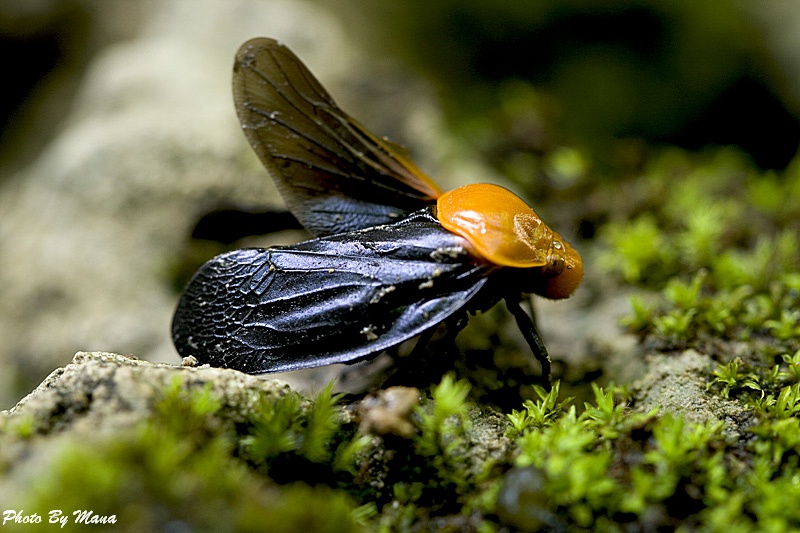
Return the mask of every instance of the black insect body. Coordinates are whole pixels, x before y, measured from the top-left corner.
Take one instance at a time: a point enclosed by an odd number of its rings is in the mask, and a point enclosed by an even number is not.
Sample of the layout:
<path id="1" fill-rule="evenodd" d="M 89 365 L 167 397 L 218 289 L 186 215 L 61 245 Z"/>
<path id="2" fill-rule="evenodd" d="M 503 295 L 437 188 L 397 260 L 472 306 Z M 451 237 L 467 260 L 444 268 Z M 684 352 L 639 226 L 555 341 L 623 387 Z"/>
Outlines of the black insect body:
<path id="1" fill-rule="evenodd" d="M 522 293 L 535 293 L 554 298 L 567 297 L 577 286 L 583 273 L 579 255 L 514 194 L 493 185 L 471 185 L 445 193 L 415 165 L 400 146 L 374 136 L 338 108 L 331 98 L 294 54 L 273 39 L 253 39 L 240 48 L 234 68 L 234 100 L 244 131 L 279 188 L 291 212 L 317 238 L 291 246 L 231 251 L 209 261 L 193 276 L 180 300 L 173 321 L 173 341 L 182 356 L 194 355 L 199 362 L 254 373 L 279 372 L 366 359 L 416 336 L 465 311 L 483 310 L 504 299 L 549 378 L 549 358 L 533 323 L 519 305 Z"/>

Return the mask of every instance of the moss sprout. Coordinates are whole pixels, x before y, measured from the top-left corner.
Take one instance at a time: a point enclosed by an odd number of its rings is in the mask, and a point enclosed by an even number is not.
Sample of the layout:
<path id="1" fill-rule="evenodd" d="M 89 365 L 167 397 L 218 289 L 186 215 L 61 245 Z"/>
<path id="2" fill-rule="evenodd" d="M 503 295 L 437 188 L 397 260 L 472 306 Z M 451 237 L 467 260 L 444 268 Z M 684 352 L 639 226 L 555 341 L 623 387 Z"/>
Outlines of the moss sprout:
<path id="1" fill-rule="evenodd" d="M 456 381 L 453 374 L 446 374 L 438 386 L 432 387 L 432 405 L 418 407 L 420 433 L 416 439 L 417 450 L 424 455 L 435 456 L 439 455 L 452 458 L 453 452 L 460 443 L 460 437 L 468 422 L 466 416 L 466 399 L 470 389 L 468 382 L 464 381 Z"/>
<path id="2" fill-rule="evenodd" d="M 344 429 L 345 419 L 338 403 L 342 395 L 332 394 L 333 386 L 332 381 L 309 403 L 295 393 L 288 394 L 276 400 L 266 396 L 261 402 L 249 429 L 239 442 L 242 457 L 277 479 L 328 479 L 332 483 L 342 475 L 351 480 L 356 471 L 359 454 L 370 445 L 371 439 L 367 436 L 356 436 L 354 428 Z"/>
<path id="3" fill-rule="evenodd" d="M 506 435 L 511 437 L 522 434 L 533 428 L 542 428 L 549 425 L 562 414 L 565 407 L 573 398 L 569 398 L 559 402 L 558 397 L 560 393 L 560 382 L 555 382 L 549 391 L 537 385 L 533 387 L 539 401 L 525 400 L 522 411 L 514 410 L 507 416 L 512 426 L 506 431 Z"/>
<path id="4" fill-rule="evenodd" d="M 465 401 L 471 389 L 467 381 L 456 380 L 452 374 L 446 374 L 439 384 L 431 388 L 431 401 L 423 403 L 417 410 L 418 418 L 418 432 L 412 439 L 414 460 L 420 472 L 428 472 L 429 480 L 417 479 L 404 487 L 411 492 L 413 502 L 425 494 L 426 498 L 432 497 L 431 489 L 444 490 L 466 501 L 475 492 L 480 474 L 484 469 L 477 464 L 478 460 L 469 453 L 471 428 L 468 412 L 469 404 Z"/>
<path id="5" fill-rule="evenodd" d="M 709 388 L 719 385 L 721 387 L 720 394 L 725 398 L 729 398 L 731 391 L 747 388 L 753 390 L 760 391 L 761 389 L 756 376 L 747 367 L 740 358 L 735 358 L 728 363 L 723 365 L 719 365 L 713 373 L 714 378 L 709 384 Z"/>

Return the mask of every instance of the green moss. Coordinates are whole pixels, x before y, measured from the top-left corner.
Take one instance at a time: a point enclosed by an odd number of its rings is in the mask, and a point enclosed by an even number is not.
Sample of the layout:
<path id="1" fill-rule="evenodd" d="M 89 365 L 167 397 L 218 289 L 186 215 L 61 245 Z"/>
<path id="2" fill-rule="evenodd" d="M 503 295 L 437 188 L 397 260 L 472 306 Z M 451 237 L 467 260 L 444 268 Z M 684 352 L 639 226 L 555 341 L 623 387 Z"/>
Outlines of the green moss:
<path id="1" fill-rule="evenodd" d="M 0 423 L 0 434 L 5 434 L 14 435 L 23 439 L 29 439 L 36 433 L 38 424 L 35 418 L 31 415 L 24 415 L 10 419 L 4 417 Z"/>
<path id="2" fill-rule="evenodd" d="M 780 313 L 780 317 L 777 319 L 764 320 L 764 325 L 773 336 L 781 340 L 788 340 L 800 338 L 800 310 L 796 309 L 782 309 Z"/>
<path id="3" fill-rule="evenodd" d="M 469 452 L 471 427 L 467 412 L 469 405 L 466 400 L 470 387 L 466 381 L 456 381 L 452 374 L 446 374 L 438 386 L 431 387 L 431 401 L 426 401 L 418 407 L 414 421 L 417 431 L 411 439 L 391 444 L 401 461 L 391 463 L 397 470 L 394 474 L 400 476 L 393 488 L 393 500 L 402 504 L 421 505 L 439 507 L 447 502 L 451 505 L 459 500 L 463 505 L 474 493 L 477 487 L 479 466 Z"/>
<path id="4" fill-rule="evenodd" d="M 655 419 L 645 429 L 644 439 L 633 440 L 622 474 L 611 472 L 630 496 L 625 504 L 610 509 L 614 512 L 634 513 L 636 523 L 656 517 L 656 524 L 721 531 L 792 530 L 800 525 L 797 511 L 773 504 L 777 486 L 790 498 L 797 492 L 797 464 L 800 451 L 800 389 L 798 385 L 800 354 L 800 286 L 800 241 L 796 202 L 790 201 L 800 185 L 797 160 L 784 173 L 760 172 L 728 149 L 709 156 L 668 156 L 654 162 L 647 170 L 652 194 L 663 194 L 663 201 L 629 221 L 613 222 L 600 232 L 606 248 L 601 264 L 622 281 L 640 288 L 631 300 L 631 311 L 623 325 L 640 334 L 648 345 L 666 351 L 691 347 L 714 356 L 719 362 L 706 377 L 710 393 L 741 404 L 750 421 L 737 429 L 743 436 L 733 442 L 722 424 L 691 426 L 674 416 Z M 628 437 L 621 431 L 603 444 L 614 452 Z"/>
<path id="5" fill-rule="evenodd" d="M 415 439 L 418 452 L 428 456 L 443 456 L 448 459 L 453 459 L 453 452 L 461 443 L 461 439 L 468 423 L 466 415 L 467 404 L 465 402 L 471 386 L 465 381 L 456 381 L 452 374 L 446 374 L 440 384 L 432 388 L 432 401 L 429 405 L 418 407 L 418 413 L 419 419 L 418 426 L 420 430 Z"/>
<path id="6" fill-rule="evenodd" d="M 231 424 L 220 416 L 222 404 L 212 393 L 209 385 L 186 389 L 181 379 L 176 379 L 156 404 L 151 419 L 119 435 L 100 434 L 89 440 L 67 440 L 51 458 L 51 464 L 32 473 L 27 492 L 16 494 L 10 506 L 31 510 L 62 509 L 74 524 L 73 510 L 90 509 L 97 516 L 115 516 L 116 527 L 124 531 L 161 530 L 175 523 L 196 531 L 219 531 L 262 530 L 267 520 L 271 531 L 322 531 L 341 532 L 359 530 L 356 503 L 346 493 L 327 487 L 293 482 L 282 486 L 260 474 L 236 455 L 242 439 Z M 330 430 L 315 422 L 311 431 L 317 438 L 330 438 Z M 327 419 L 326 407 L 312 411 Z"/>
<path id="7" fill-rule="evenodd" d="M 736 358 L 726 364 L 719 365 L 713 373 L 714 378 L 709 385 L 709 388 L 719 385 L 722 397 L 728 398 L 732 390 L 738 390 L 746 388 L 757 390 L 761 390 L 757 380 L 753 373 L 747 369 L 740 358 Z"/>
<path id="8" fill-rule="evenodd" d="M 558 402 L 560 391 L 560 382 L 555 382 L 549 391 L 537 385 L 533 387 L 535 393 L 540 399 L 536 401 L 526 400 L 523 405 L 524 411 L 513 410 L 507 416 L 512 425 L 506 432 L 506 436 L 513 437 L 527 432 L 533 428 L 542 428 L 551 424 L 553 420 L 562 414 L 566 405 L 573 399 L 571 398 Z"/>
<path id="9" fill-rule="evenodd" d="M 469 403 L 469 384 L 450 375 L 433 387 L 411 418 L 416 430 L 410 437 L 360 435 L 329 386 L 310 401 L 292 393 L 263 399 L 248 419 L 234 423 L 225 417 L 225 407 L 208 386 L 188 386 L 176 379 L 155 405 L 151 419 L 117 435 L 99 434 L 89 441 L 67 441 L 43 468 L 36 468 L 25 491 L 15 495 L 9 506 L 28 509 L 91 509 L 97 515 L 115 515 L 121 530 L 161 529 L 169 523 L 182 523 L 195 530 L 259 530 L 269 521 L 272 531 L 353 531 L 361 528 L 385 532 L 427 529 L 495 531 L 510 527 L 528 530 L 547 528 L 573 531 L 663 529 L 751 531 L 766 524 L 778 531 L 800 527 L 800 516 L 794 506 L 775 503 L 800 496 L 797 468 L 800 457 L 800 354 L 788 352 L 769 368 L 737 358 L 714 369 L 710 389 L 742 403 L 752 415 L 748 425 L 739 427 L 740 439 L 722 422 L 694 424 L 679 416 L 637 411 L 626 387 L 592 385 L 593 399 L 579 407 L 572 398 L 561 398 L 558 381 L 549 391 L 534 387 L 535 400 L 528 400 L 501 420 Z"/>
<path id="10" fill-rule="evenodd" d="M 776 532 L 800 527 L 800 514 L 794 506 L 778 505 L 776 501 L 791 501 L 800 489 L 797 474 L 800 446 L 800 426 L 797 418 L 800 388 L 792 384 L 767 403 L 767 408 L 742 441 L 730 439 L 723 422 L 708 424 L 690 424 L 678 416 L 630 412 L 624 391 L 614 388 L 607 391 L 595 386 L 595 401 L 587 404 L 579 415 L 575 406 L 559 405 L 559 414 L 540 427 L 530 426 L 516 437 L 514 443 L 518 450 L 514 464 L 501 491 L 499 515 L 505 523 L 529 530 L 545 527 L 580 531 L 676 528 L 721 531 L 751 531 L 769 524 Z M 529 473 L 525 477 L 515 473 L 525 468 Z M 741 380 L 741 371 L 734 371 L 733 376 Z M 741 460 L 749 453 L 754 460 Z"/>
<path id="11" fill-rule="evenodd" d="M 305 480 L 312 483 L 324 482 L 335 486 L 353 484 L 353 475 L 357 472 L 359 455 L 370 446 L 370 437 L 356 435 L 354 426 L 344 427 L 345 418 L 338 404 L 342 396 L 332 394 L 333 382 L 321 391 L 310 403 L 294 393 L 283 396 L 277 400 L 266 398 L 261 402 L 255 416 L 239 442 L 240 456 L 261 471 L 281 482 L 299 480 Z"/>
<path id="12" fill-rule="evenodd" d="M 663 279 L 670 271 L 672 261 L 665 237 L 659 228 L 655 217 L 649 214 L 645 214 L 627 223 L 621 224 L 611 224 L 604 227 L 602 235 L 613 251 L 600 257 L 599 264 L 609 270 L 620 273 L 628 283 L 638 283 L 652 278 Z"/>
<path id="13" fill-rule="evenodd" d="M 800 292 L 798 288 L 800 257 L 800 236 L 794 203 L 781 200 L 792 197 L 800 186 L 800 173 L 796 162 L 782 174 L 755 171 L 737 152 L 721 150 L 710 156 L 696 156 L 692 159 L 670 152 L 652 162 L 646 171 L 651 194 L 664 196 L 656 209 L 623 221 L 612 222 L 601 230 L 601 240 L 606 248 L 599 261 L 601 266 L 624 281 L 656 293 L 648 300 L 637 294 L 631 301 L 632 312 L 622 323 L 657 342 L 667 349 L 702 345 L 714 340 L 741 341 L 759 340 L 768 347 L 765 352 L 794 351 L 800 344 Z"/>

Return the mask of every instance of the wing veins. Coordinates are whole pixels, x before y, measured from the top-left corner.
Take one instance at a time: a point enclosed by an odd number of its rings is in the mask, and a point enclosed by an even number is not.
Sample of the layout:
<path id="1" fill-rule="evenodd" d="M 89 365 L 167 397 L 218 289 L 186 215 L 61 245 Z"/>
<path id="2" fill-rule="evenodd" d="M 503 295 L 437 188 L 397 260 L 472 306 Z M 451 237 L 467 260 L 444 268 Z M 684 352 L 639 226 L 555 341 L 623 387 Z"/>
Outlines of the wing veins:
<path id="1" fill-rule="evenodd" d="M 294 99 L 268 75 L 261 70 L 248 66 L 249 70 L 269 85 L 284 102 L 327 134 L 328 138 L 346 149 L 351 156 L 350 162 L 360 161 L 383 176 L 404 176 L 400 182 L 407 186 L 411 183 L 420 181 L 413 171 L 408 168 L 406 164 L 389 151 L 368 132 L 339 108 L 327 93 L 319 93 L 314 87 L 316 81 L 304 67 L 300 71 L 307 83 L 315 92 L 317 100 L 310 98 L 305 91 L 300 91 L 280 67 L 279 70 L 286 87 L 291 88 Z M 342 155 L 321 144 L 317 139 L 299 131 L 284 121 L 278 119 L 271 113 L 256 107 L 252 103 L 244 106 L 249 110 L 276 124 L 281 126 L 317 146 L 336 159 Z M 367 149 L 359 150 L 347 141 L 319 117 L 318 110 L 324 110 Z M 395 192 L 399 192 L 410 198 L 418 198 L 412 193 L 398 190 L 378 181 L 371 181 L 359 176 L 362 181 L 368 181 L 375 186 Z M 302 108 L 296 103 L 298 99 L 312 108 L 313 114 Z M 280 65 L 273 50 L 269 51 L 273 63 Z M 366 157 L 365 152 L 375 155 L 376 159 Z M 356 177 L 349 173 L 347 177 Z M 412 186 L 417 192 L 421 192 Z"/>
<path id="2" fill-rule="evenodd" d="M 323 109 L 341 125 L 349 131 L 367 150 L 360 150 L 341 136 L 323 120 L 317 118 L 317 114 L 311 115 L 296 105 L 268 78 L 259 72 L 260 76 L 295 110 L 317 126 L 318 131 L 325 131 L 329 140 L 333 140 L 337 145 L 343 147 L 350 156 L 349 163 L 355 164 L 358 160 L 384 177 L 403 175 L 407 179 L 399 181 L 407 186 L 407 181 L 417 179 L 406 166 L 387 151 L 369 135 L 360 128 L 354 128 L 348 119 L 341 115 L 342 111 L 338 108 L 333 108 L 316 104 L 304 98 L 316 110 Z M 314 154 L 326 161 L 341 159 L 342 154 L 331 149 L 316 138 L 291 125 L 291 122 L 280 119 L 271 112 L 257 107 L 251 102 L 244 106 L 249 111 L 309 142 L 325 153 Z M 412 187 L 412 191 L 400 190 L 380 181 L 375 181 L 358 174 L 341 172 L 336 169 L 325 169 L 306 160 L 278 154 L 268 149 L 272 158 L 302 163 L 323 171 L 356 181 L 367 182 L 378 188 L 387 190 L 413 199 L 418 197 L 413 191 L 421 192 Z M 376 159 L 368 158 L 366 153 L 374 154 Z M 400 168 L 391 168 L 387 162 L 392 163 Z M 302 93 L 295 91 L 302 99 Z"/>

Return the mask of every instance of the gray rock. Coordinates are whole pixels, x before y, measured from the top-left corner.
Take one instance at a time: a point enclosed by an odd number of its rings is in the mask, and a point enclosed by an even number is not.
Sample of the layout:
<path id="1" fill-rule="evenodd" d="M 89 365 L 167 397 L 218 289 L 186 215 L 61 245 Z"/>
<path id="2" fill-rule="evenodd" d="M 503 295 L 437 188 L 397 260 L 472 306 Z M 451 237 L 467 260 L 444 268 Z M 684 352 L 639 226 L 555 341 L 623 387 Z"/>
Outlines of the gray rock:
<path id="1" fill-rule="evenodd" d="M 286 382 L 255 377 L 235 371 L 212 368 L 206 366 L 194 367 L 147 362 L 130 356 L 101 352 L 78 352 L 70 364 L 53 372 L 32 392 L 11 409 L 0 414 L 0 499 L 16 509 L 35 496 L 43 481 L 62 468 L 66 457 L 76 450 L 109 449 L 115 442 L 122 446 L 141 438 L 142 429 L 159 417 L 158 409 L 163 409 L 163 400 L 170 397 L 170 391 L 177 388 L 182 396 L 207 390 L 210 398 L 219 400 L 218 407 L 203 418 L 210 429 L 216 431 L 233 430 L 237 425 L 254 420 L 259 407 L 265 402 L 293 393 Z M 27 510 L 46 514 L 48 509 Z"/>
<path id="2" fill-rule="evenodd" d="M 252 419 L 259 402 L 266 395 L 282 396 L 292 391 L 287 383 L 279 380 L 266 379 L 231 370 L 203 366 L 197 367 L 148 362 L 131 356 L 104 352 L 78 352 L 69 364 L 52 372 L 38 387 L 9 410 L 2 412 L 5 424 L 11 424 L 15 419 L 26 418 L 34 421 L 36 434 L 44 434 L 69 432 L 76 433 L 112 432 L 130 427 L 151 417 L 154 403 L 177 379 L 182 390 L 201 389 L 209 385 L 212 396 L 221 399 L 221 413 L 229 422 L 238 423 Z"/>
<path id="3" fill-rule="evenodd" d="M 727 400 L 706 389 L 707 377 L 713 370 L 716 364 L 710 356 L 690 349 L 678 354 L 674 353 L 668 354 L 658 353 L 646 355 L 647 372 L 631 386 L 636 402 L 637 408 L 646 412 L 658 406 L 660 414 L 669 413 L 684 416 L 687 422 L 693 423 L 712 424 L 718 421 L 724 421 L 726 425 L 726 432 L 732 436 L 737 436 L 741 434 L 742 425 L 747 423 L 751 414 L 736 400 Z"/>

